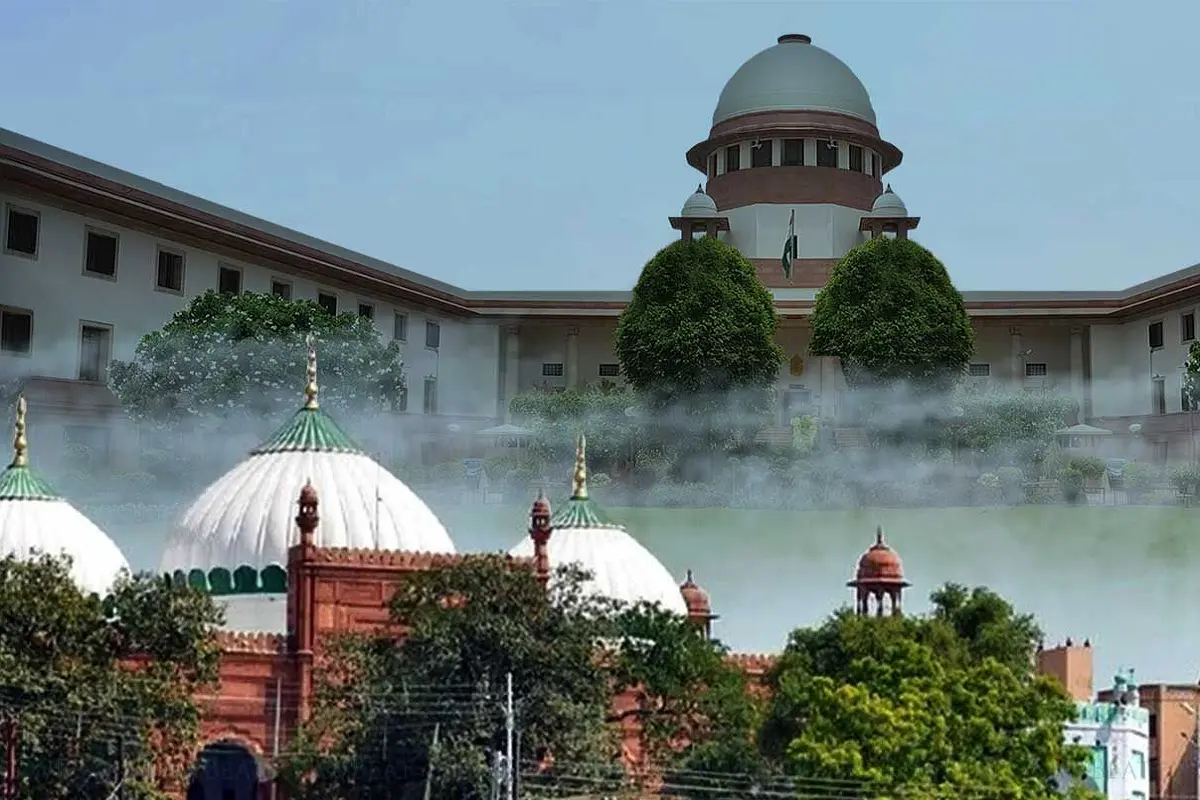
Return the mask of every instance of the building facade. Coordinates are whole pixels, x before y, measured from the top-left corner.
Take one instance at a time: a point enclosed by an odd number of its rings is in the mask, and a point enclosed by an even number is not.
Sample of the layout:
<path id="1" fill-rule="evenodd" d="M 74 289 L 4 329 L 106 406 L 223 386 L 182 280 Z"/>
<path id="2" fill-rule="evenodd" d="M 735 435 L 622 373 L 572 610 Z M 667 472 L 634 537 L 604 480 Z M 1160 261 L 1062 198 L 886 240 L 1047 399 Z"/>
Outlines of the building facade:
<path id="1" fill-rule="evenodd" d="M 486 426 L 503 419 L 512 396 L 537 387 L 564 388 L 622 381 L 613 346 L 614 326 L 630 292 L 540 292 L 468 291 L 310 237 L 8 131 L 0 131 L 0 378 L 23 380 L 28 399 L 63 427 L 63 436 L 105 448 L 103 426 L 120 415 L 105 384 L 108 361 L 132 357 L 137 341 L 205 290 L 269 292 L 372 318 L 383 336 L 402 343 L 410 382 L 404 423 L 427 438 Z M 843 62 L 802 35 L 792 34 L 747 60 L 721 90 L 709 132 L 684 155 L 705 181 L 670 224 L 687 235 L 709 231 L 743 251 L 773 294 L 781 320 L 777 337 L 787 356 L 778 376 L 780 428 L 795 414 L 812 414 L 836 422 L 844 379 L 834 359 L 808 357 L 808 318 L 815 295 L 840 257 L 874 235 L 908 235 L 921 221 L 883 181 L 904 155 L 883 136 L 866 88 Z M 979 384 L 1068 393 L 1078 401 L 1083 420 L 1113 430 L 1112 446 L 1163 459 L 1187 456 L 1192 422 L 1181 397 L 1183 362 L 1196 333 L 1196 308 L 1200 303 L 1200 267 L 1189 267 L 1119 291 L 964 292 L 979 342 L 968 378 Z M 780 269 L 780 254 L 793 213 L 798 247 L 790 279 Z"/>

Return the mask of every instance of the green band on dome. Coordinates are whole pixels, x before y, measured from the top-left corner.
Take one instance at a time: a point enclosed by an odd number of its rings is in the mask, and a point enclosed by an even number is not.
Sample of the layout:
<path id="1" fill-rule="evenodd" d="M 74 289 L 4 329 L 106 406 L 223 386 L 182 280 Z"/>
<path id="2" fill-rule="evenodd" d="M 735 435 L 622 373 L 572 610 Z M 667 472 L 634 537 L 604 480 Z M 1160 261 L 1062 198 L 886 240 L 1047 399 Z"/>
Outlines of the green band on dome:
<path id="1" fill-rule="evenodd" d="M 189 571 L 177 570 L 166 576 L 176 587 L 189 586 L 199 591 L 215 597 L 245 595 L 265 595 L 286 594 L 288 586 L 287 573 L 283 565 L 271 564 L 260 570 L 245 564 L 232 571 L 222 567 L 216 567 L 206 571 L 196 568 Z"/>
<path id="2" fill-rule="evenodd" d="M 551 522 L 552 528 L 573 529 L 618 529 L 622 527 L 607 519 L 589 499 L 572 498 L 554 514 Z"/>
<path id="3" fill-rule="evenodd" d="M 291 420 L 269 439 L 252 451 L 250 455 L 291 452 L 318 452 L 364 454 L 362 450 L 344 430 L 330 417 L 318 408 L 303 408 L 294 415 Z"/>
<path id="4" fill-rule="evenodd" d="M 26 466 L 9 466 L 0 476 L 0 500 L 18 500 L 57 501 L 62 499 L 50 486 L 49 484 Z"/>

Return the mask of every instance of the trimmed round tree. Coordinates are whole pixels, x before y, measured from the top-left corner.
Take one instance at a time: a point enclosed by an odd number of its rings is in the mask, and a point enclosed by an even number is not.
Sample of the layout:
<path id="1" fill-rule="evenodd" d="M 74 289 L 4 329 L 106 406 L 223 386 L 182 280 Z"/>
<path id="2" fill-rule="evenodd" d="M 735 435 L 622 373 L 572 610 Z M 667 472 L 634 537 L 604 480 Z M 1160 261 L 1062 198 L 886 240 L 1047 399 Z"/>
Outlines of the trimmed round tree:
<path id="1" fill-rule="evenodd" d="M 975 337 L 960 293 L 955 289 L 943 264 L 928 250 L 912 240 L 881 237 L 852 249 L 835 267 L 826 286 L 817 294 L 810 320 L 812 332 L 810 350 L 814 355 L 840 357 L 846 377 L 852 387 L 906 383 L 914 390 L 942 391 L 953 385 L 964 372 L 973 353 Z"/>
<path id="2" fill-rule="evenodd" d="M 658 405 L 691 404 L 696 400 L 707 406 L 714 400 L 742 390 L 760 390 L 774 384 L 784 354 L 774 339 L 777 323 L 773 297 L 758 278 L 751 263 L 734 248 L 712 237 L 689 241 L 677 241 L 659 251 L 644 267 L 630 301 L 619 321 L 616 333 L 616 353 L 627 381 Z"/>

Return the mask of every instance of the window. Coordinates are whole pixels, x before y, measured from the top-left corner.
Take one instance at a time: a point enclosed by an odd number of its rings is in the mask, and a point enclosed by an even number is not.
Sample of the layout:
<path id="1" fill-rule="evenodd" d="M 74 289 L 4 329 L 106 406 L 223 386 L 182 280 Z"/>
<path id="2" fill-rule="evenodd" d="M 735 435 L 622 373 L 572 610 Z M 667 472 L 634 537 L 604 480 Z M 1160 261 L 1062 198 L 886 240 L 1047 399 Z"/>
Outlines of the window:
<path id="1" fill-rule="evenodd" d="M 1166 413 L 1165 382 L 1164 378 L 1160 377 L 1156 377 L 1152 379 L 1152 405 L 1153 413 L 1161 415 Z"/>
<path id="2" fill-rule="evenodd" d="M 768 167 L 772 166 L 773 160 L 773 139 L 756 140 L 751 147 L 751 166 L 755 168 Z"/>
<path id="3" fill-rule="evenodd" d="M 318 305 L 331 315 L 337 315 L 338 311 L 338 297 L 334 294 L 319 292 L 317 298 Z"/>
<path id="4" fill-rule="evenodd" d="M 968 369 L 968 373 L 970 377 L 990 377 L 990 363 L 970 363 Z"/>
<path id="5" fill-rule="evenodd" d="M 86 234 L 85 251 L 84 274 L 110 278 L 115 278 L 117 271 L 118 249 L 118 237 L 114 234 L 106 233 L 94 230 L 87 230 Z"/>
<path id="6" fill-rule="evenodd" d="M 1154 738 L 1158 736 L 1157 732 L 1158 718 L 1156 713 L 1151 712 L 1149 715 L 1149 738 Z M 1152 758 L 1151 761 L 1151 772 L 1154 772 L 1154 765 L 1156 760 Z"/>
<path id="7" fill-rule="evenodd" d="M 564 364 L 560 362 L 558 363 L 542 363 L 542 377 L 562 377 L 564 374 Z"/>
<path id="8" fill-rule="evenodd" d="M 598 373 L 600 377 L 620 377 L 620 365 L 617 363 L 601 363 L 599 367 Z"/>
<path id="9" fill-rule="evenodd" d="M 218 291 L 223 294 L 231 294 L 236 295 L 241 293 L 242 283 L 242 275 L 241 270 L 233 267 L 225 266 L 220 266 L 219 270 Z"/>
<path id="10" fill-rule="evenodd" d="M 424 413 L 431 414 L 437 413 L 437 380 L 433 377 L 427 377 L 424 382 L 424 392 L 423 407 Z"/>
<path id="11" fill-rule="evenodd" d="M 803 143 L 805 142 L 801 139 L 785 139 L 783 142 L 783 148 L 781 162 L 782 166 L 801 166 L 804 162 L 803 156 L 804 152 Z"/>
<path id="12" fill-rule="evenodd" d="M 1025 363 L 1025 375 L 1027 378 L 1042 377 L 1046 377 L 1048 374 L 1048 368 L 1046 363 Z"/>
<path id="13" fill-rule="evenodd" d="M 437 350 L 440 346 L 440 325 L 435 322 L 426 322 L 425 331 L 425 346 L 430 349 Z"/>
<path id="14" fill-rule="evenodd" d="M 876 154 L 872 153 L 872 174 L 876 177 L 880 177 L 882 174 L 880 157 Z"/>
<path id="15" fill-rule="evenodd" d="M 81 329 L 81 344 L 78 377 L 80 381 L 103 382 L 107 381 L 107 367 L 111 360 L 111 348 L 112 332 L 109 326 L 91 324 L 82 324 Z"/>
<path id="16" fill-rule="evenodd" d="M 816 165 L 820 167 L 831 167 L 836 168 L 838 165 L 838 146 L 836 142 L 828 140 L 816 140 L 817 152 Z"/>
<path id="17" fill-rule="evenodd" d="M 156 275 L 156 289 L 176 293 L 182 293 L 184 284 L 184 269 L 185 261 L 183 253 L 159 247 L 157 254 Z"/>
<path id="18" fill-rule="evenodd" d="M 708 173 L 709 177 L 715 177 L 717 174 L 718 158 L 717 153 L 713 152 L 708 159 Z"/>
<path id="19" fill-rule="evenodd" d="M 393 320 L 393 338 L 398 341 L 407 341 L 407 325 L 408 319 L 406 314 L 399 312 L 395 312 Z"/>
<path id="20" fill-rule="evenodd" d="M 9 205 L 6 210 L 6 223 L 5 252 L 36 258 L 38 253 L 40 217 L 37 212 L 15 208 Z"/>
<path id="21" fill-rule="evenodd" d="M 734 145 L 725 148 L 725 172 L 727 173 L 739 170 L 741 167 L 741 150 L 740 145 Z"/>
<path id="22" fill-rule="evenodd" d="M 1181 342 L 1189 342 L 1195 339 L 1195 312 L 1189 312 L 1181 315 Z"/>
<path id="23" fill-rule="evenodd" d="M 849 153 L 849 170 L 857 172 L 863 172 L 864 168 L 864 155 L 862 147 L 855 145 L 850 145 L 848 149 Z"/>
<path id="24" fill-rule="evenodd" d="M 271 294 L 276 297 L 290 301 L 293 295 L 293 289 L 292 284 L 286 281 L 276 279 L 272 279 L 271 284 Z"/>
<path id="25" fill-rule="evenodd" d="M 374 307 L 370 304 L 360 302 L 358 305 L 358 316 L 373 320 L 374 316 Z"/>
<path id="26" fill-rule="evenodd" d="M 1146 758 L 1145 753 L 1138 751 L 1130 751 L 1130 767 L 1133 777 L 1137 779 L 1144 779 L 1146 776 Z"/>
<path id="27" fill-rule="evenodd" d="M 1150 349 L 1158 349 L 1163 347 L 1164 343 L 1164 335 L 1163 324 L 1160 320 L 1150 324 L 1148 328 L 1148 341 Z"/>
<path id="28" fill-rule="evenodd" d="M 31 353 L 32 329 L 32 312 L 27 310 L 7 308 L 0 308 L 0 351 L 16 354 L 27 355 Z"/>

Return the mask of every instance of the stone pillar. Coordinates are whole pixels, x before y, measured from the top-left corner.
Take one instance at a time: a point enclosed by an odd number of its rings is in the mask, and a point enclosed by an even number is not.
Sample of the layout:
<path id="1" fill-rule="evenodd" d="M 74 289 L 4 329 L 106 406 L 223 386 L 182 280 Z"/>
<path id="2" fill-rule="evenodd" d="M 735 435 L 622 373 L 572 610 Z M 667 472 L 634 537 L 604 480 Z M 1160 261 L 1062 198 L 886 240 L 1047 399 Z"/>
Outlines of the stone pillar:
<path id="1" fill-rule="evenodd" d="M 819 411 L 821 419 L 835 419 L 837 415 L 838 385 L 838 366 L 837 359 L 832 357 L 817 357 L 819 373 L 819 390 L 820 394 Z"/>
<path id="2" fill-rule="evenodd" d="M 1011 360 L 1011 378 L 1014 385 L 1019 388 L 1023 385 L 1024 377 L 1024 357 L 1021 355 L 1023 351 L 1021 329 L 1015 326 L 1009 328 Z"/>
<path id="3" fill-rule="evenodd" d="M 1083 327 L 1073 326 L 1070 330 L 1070 368 L 1071 394 L 1078 406 L 1078 422 L 1085 422 L 1087 388 L 1085 382 L 1084 365 Z"/>
<path id="4" fill-rule="evenodd" d="M 508 408 L 512 400 L 520 391 L 519 377 L 520 361 L 520 351 L 519 328 L 515 326 L 509 326 L 504 329 L 505 336 L 504 363 L 504 389 L 502 401 L 502 417 L 507 422 L 511 422 L 511 413 Z"/>
<path id="5" fill-rule="evenodd" d="M 565 380 L 567 388 L 574 389 L 579 387 L 578 340 L 580 329 L 576 326 L 571 326 L 567 330 L 565 365 Z"/>

